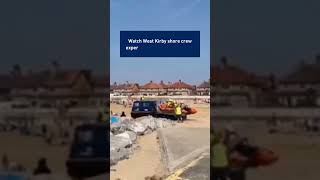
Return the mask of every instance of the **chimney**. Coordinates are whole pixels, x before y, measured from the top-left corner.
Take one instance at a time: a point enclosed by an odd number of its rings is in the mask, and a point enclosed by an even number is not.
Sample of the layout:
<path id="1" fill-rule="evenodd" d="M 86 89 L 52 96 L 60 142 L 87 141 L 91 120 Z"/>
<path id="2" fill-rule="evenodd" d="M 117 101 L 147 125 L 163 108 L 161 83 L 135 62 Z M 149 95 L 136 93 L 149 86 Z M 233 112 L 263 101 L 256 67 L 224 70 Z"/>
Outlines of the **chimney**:
<path id="1" fill-rule="evenodd" d="M 317 66 L 318 65 L 320 65 L 320 54 L 317 54 L 315 58 Z"/>
<path id="2" fill-rule="evenodd" d="M 22 76 L 22 72 L 21 67 L 19 64 L 15 64 L 13 67 L 12 71 L 12 75 L 15 77 L 21 77 Z"/>
<path id="3" fill-rule="evenodd" d="M 180 78 L 179 83 L 181 83 L 182 82 Z"/>
<path id="4" fill-rule="evenodd" d="M 60 70 L 60 63 L 58 61 L 54 60 L 51 62 L 51 66 L 50 70 L 51 68 L 50 73 L 53 78 L 54 77 L 57 75 Z"/>
<path id="5" fill-rule="evenodd" d="M 223 68 L 226 67 L 226 66 L 228 63 L 227 57 L 226 56 L 222 56 L 221 59 L 221 63 Z"/>
<path id="6" fill-rule="evenodd" d="M 152 79 L 151 81 L 150 79 L 150 83 L 153 83 Z"/>
<path id="7" fill-rule="evenodd" d="M 269 87 L 272 89 L 270 90 L 275 90 L 276 88 L 276 78 L 274 74 L 270 74 L 269 77 Z"/>

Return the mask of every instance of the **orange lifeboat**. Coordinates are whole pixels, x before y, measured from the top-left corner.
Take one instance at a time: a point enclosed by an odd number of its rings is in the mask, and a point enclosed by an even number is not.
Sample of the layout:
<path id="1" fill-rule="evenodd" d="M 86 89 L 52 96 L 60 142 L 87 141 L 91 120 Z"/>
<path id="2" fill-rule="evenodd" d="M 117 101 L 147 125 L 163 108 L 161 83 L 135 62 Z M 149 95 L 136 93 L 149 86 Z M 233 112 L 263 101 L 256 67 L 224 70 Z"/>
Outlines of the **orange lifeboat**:
<path id="1" fill-rule="evenodd" d="M 163 104 L 162 103 L 159 107 L 160 110 L 164 112 L 170 113 L 174 113 L 175 107 L 174 109 L 174 105 Z M 182 109 L 183 113 L 187 115 L 193 114 L 197 113 L 197 110 L 194 108 L 192 108 L 185 106 Z"/>
<path id="2" fill-rule="evenodd" d="M 254 159 L 255 163 L 259 166 L 267 166 L 271 165 L 276 162 L 277 162 L 279 158 L 273 151 L 266 149 L 259 149 L 254 157 Z"/>
<path id="3" fill-rule="evenodd" d="M 279 160 L 279 157 L 272 151 L 267 149 L 261 148 L 257 148 L 253 154 L 240 155 L 239 153 L 234 153 L 236 154 L 232 155 L 231 162 L 232 166 L 236 166 L 234 167 L 241 166 L 254 167 L 265 166 L 269 166 L 273 164 Z"/>

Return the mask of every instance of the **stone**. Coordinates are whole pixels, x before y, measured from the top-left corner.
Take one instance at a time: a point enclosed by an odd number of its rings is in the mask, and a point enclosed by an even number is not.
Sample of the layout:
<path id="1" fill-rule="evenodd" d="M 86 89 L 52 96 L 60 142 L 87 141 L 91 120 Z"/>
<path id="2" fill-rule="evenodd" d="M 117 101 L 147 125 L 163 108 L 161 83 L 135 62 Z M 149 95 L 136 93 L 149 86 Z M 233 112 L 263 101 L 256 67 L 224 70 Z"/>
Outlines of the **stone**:
<path id="1" fill-rule="evenodd" d="M 133 142 L 131 143 L 135 143 L 137 140 L 137 134 L 131 131 L 127 131 L 126 132 L 129 136 L 131 141 Z"/>
<path id="2" fill-rule="evenodd" d="M 110 161 L 110 165 L 115 165 L 119 161 L 129 158 L 133 151 L 140 147 L 137 143 L 136 144 L 138 136 L 149 134 L 153 132 L 159 128 L 164 128 L 171 127 L 175 124 L 173 122 L 163 118 L 155 118 L 151 116 L 145 116 L 147 117 L 142 117 L 135 119 L 123 119 L 118 123 L 114 123 L 110 125 L 110 156 L 111 154 Z"/>
<path id="3" fill-rule="evenodd" d="M 118 161 L 129 158 L 130 155 L 132 151 L 130 149 L 132 143 L 130 139 L 127 135 L 119 135 L 115 136 L 113 135 L 111 136 L 110 137 L 110 165 L 113 165 L 117 163 Z"/>
<path id="4" fill-rule="evenodd" d="M 137 122 L 134 123 L 129 125 L 128 128 L 130 130 L 134 132 L 138 135 L 143 135 L 146 130 L 146 126 L 144 124 Z"/>
<path id="5" fill-rule="evenodd" d="M 131 146 L 133 143 L 132 139 L 134 139 L 134 137 L 131 137 L 128 130 L 127 132 L 126 130 L 126 132 L 116 135 L 116 137 L 122 137 L 123 139 L 123 141 L 127 141 Z"/>

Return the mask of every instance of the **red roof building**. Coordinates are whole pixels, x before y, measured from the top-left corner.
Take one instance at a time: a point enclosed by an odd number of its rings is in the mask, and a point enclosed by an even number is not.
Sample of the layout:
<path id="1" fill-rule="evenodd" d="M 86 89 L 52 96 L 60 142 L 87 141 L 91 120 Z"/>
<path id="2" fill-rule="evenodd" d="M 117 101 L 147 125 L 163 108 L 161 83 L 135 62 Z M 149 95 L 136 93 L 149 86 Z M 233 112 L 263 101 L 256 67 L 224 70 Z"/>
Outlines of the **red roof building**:
<path id="1" fill-rule="evenodd" d="M 265 79 L 238 67 L 233 65 L 228 64 L 226 56 L 221 59 L 221 65 L 219 66 L 217 65 L 212 67 L 211 79 L 209 80 L 213 81 L 213 90 L 215 94 L 214 102 L 218 105 L 234 105 L 245 106 L 252 105 L 256 103 L 256 97 L 258 92 L 264 87 L 266 82 Z"/>
<path id="2" fill-rule="evenodd" d="M 167 89 L 167 93 L 170 95 L 191 95 L 194 89 L 195 91 L 195 88 L 191 85 L 184 82 L 180 80 L 179 81 L 172 84 L 168 85 Z"/>
<path id="3" fill-rule="evenodd" d="M 152 81 L 150 81 L 150 82 L 144 85 L 140 88 L 140 94 L 143 95 L 161 95 L 166 93 L 166 89 L 167 87 L 163 82 L 162 80 L 159 84 Z"/>
<path id="4" fill-rule="evenodd" d="M 166 85 L 161 79 L 160 84 L 164 89 L 167 89 L 168 87 L 167 83 Z"/>
<path id="5" fill-rule="evenodd" d="M 206 81 L 204 81 L 204 82 L 200 84 L 200 85 L 196 87 L 197 94 L 201 96 L 202 95 L 210 95 L 210 83 Z"/>
<path id="6" fill-rule="evenodd" d="M 280 104 L 287 106 L 320 106 L 320 56 L 316 56 L 315 63 L 311 64 L 301 63 L 295 70 L 284 77 L 284 78 L 280 79 L 276 95 L 277 95 Z"/>
<path id="7" fill-rule="evenodd" d="M 92 78 L 93 92 L 93 96 L 97 97 L 101 97 L 106 98 L 110 92 L 108 92 L 111 91 L 111 87 L 110 86 L 110 91 L 108 88 L 108 84 L 110 83 L 109 78 L 108 76 L 96 76 Z"/>
<path id="8" fill-rule="evenodd" d="M 139 93 L 139 84 L 135 83 L 130 83 L 128 82 L 124 84 L 120 84 L 113 87 L 113 92 L 121 95 L 131 95 Z"/>
<path id="9" fill-rule="evenodd" d="M 93 81 L 90 70 L 66 70 L 52 71 L 46 70 L 44 71 L 36 72 L 20 73 L 22 72 L 17 73 L 5 75 L 0 75 L 0 81 L 2 82 L 0 86 L 0 95 L 3 97 L 7 96 L 16 100 L 30 100 L 30 102 L 37 102 L 41 106 L 42 103 L 48 103 L 54 106 L 57 103 L 61 103 L 61 102 L 69 104 L 71 101 L 79 103 L 81 98 L 81 102 L 88 103 L 90 98 L 95 95 L 94 90 L 96 86 L 99 86 L 96 81 Z M 106 96 L 106 92 L 104 96 Z"/>
<path id="10" fill-rule="evenodd" d="M 222 66 L 214 66 L 212 69 L 212 74 L 211 79 L 214 83 L 216 85 L 223 85 L 227 86 L 232 85 L 253 86 L 259 86 L 263 84 L 263 78 L 259 77 L 252 73 L 250 73 L 238 67 L 230 65 L 224 65 Z"/>

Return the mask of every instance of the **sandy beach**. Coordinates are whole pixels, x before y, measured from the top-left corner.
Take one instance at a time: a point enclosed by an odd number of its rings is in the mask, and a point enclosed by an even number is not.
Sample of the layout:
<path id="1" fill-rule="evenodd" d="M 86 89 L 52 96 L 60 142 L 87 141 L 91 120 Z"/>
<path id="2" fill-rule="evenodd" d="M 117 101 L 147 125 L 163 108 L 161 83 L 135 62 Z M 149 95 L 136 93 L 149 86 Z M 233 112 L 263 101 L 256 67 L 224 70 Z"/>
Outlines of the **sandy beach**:
<path id="1" fill-rule="evenodd" d="M 0 132 L 0 142 L 1 146 L 0 151 L 0 155 L 7 154 L 10 161 L 23 165 L 30 174 L 37 165 L 37 161 L 42 157 L 47 158 L 49 168 L 56 174 L 67 176 L 65 163 L 69 152 L 69 145 L 62 146 L 60 145 L 50 145 L 46 144 L 43 138 L 31 136 L 23 136 L 15 132 Z M 139 147 L 130 159 L 122 161 L 112 168 L 116 170 L 111 172 L 111 179 L 115 179 L 118 178 L 131 180 L 138 179 L 143 179 L 147 176 L 157 175 L 164 176 L 165 168 L 161 159 L 161 154 L 156 132 L 148 135 L 139 137 L 138 141 Z M 210 110 L 208 105 L 191 105 L 197 109 L 199 113 L 189 116 L 188 119 L 183 123 L 176 124 L 179 127 L 205 127 L 209 128 L 210 124 Z M 111 104 L 111 110 L 118 113 L 124 111 L 128 115 L 130 115 L 131 109 L 130 107 L 125 108 L 121 105 L 115 104 Z"/>
<path id="2" fill-rule="evenodd" d="M 1 143 L 0 153 L 1 157 L 5 152 L 8 156 L 9 160 L 17 163 L 22 165 L 26 168 L 28 172 L 32 172 L 32 171 L 36 166 L 39 159 L 43 157 L 47 159 L 48 165 L 52 172 L 63 175 L 66 175 L 66 167 L 65 163 L 67 158 L 69 149 L 68 146 L 48 145 L 44 142 L 43 138 L 38 137 L 22 136 L 16 133 L 10 132 L 12 133 L 5 133 L 1 132 L 0 135 L 0 145 Z"/>
<path id="3" fill-rule="evenodd" d="M 121 161 L 116 165 L 112 169 L 111 176 L 111 180 L 116 180 L 118 177 L 122 180 L 139 180 L 143 179 L 148 176 L 154 176 L 152 175 L 162 176 L 166 173 L 165 166 L 161 156 L 160 146 L 157 139 L 157 133 L 153 131 L 153 133 L 145 136 L 141 136 L 138 141 L 140 148 L 136 150 L 131 158 L 126 160 Z M 197 104 L 189 105 L 196 108 L 198 112 L 196 114 L 188 116 L 188 119 L 183 123 L 179 123 L 175 125 L 178 127 L 192 127 L 196 128 L 200 127 L 204 128 L 210 128 L 210 110 L 209 105 Z M 110 110 L 115 113 L 121 113 L 123 110 L 127 116 L 130 116 L 131 108 L 129 107 L 124 108 L 124 106 L 117 104 L 111 104 Z"/>
<path id="4" fill-rule="evenodd" d="M 272 165 L 267 167 L 261 167 L 254 169 L 252 168 L 247 171 L 247 180 L 268 180 L 272 179 L 277 180 L 282 180 L 286 179 L 295 180 L 306 179 L 311 180 L 315 180 L 319 179 L 319 174 L 317 169 L 320 162 L 319 154 L 320 150 L 320 139 L 318 135 L 314 135 L 295 133 L 282 133 L 268 134 L 265 123 L 257 121 L 256 122 L 250 121 L 233 121 L 219 120 L 215 123 L 219 126 L 224 126 L 231 123 L 235 129 L 237 131 L 243 136 L 248 137 L 250 143 L 254 144 L 261 147 L 267 148 L 275 152 L 279 157 L 279 161 Z"/>
<path id="5" fill-rule="evenodd" d="M 153 134 L 141 137 L 138 141 L 140 147 L 134 152 L 133 156 L 126 160 L 121 161 L 116 165 L 112 169 L 110 175 L 112 180 L 116 180 L 118 177 L 122 180 L 136 180 L 143 179 L 147 176 L 159 175 L 160 176 L 164 175 L 164 169 L 163 164 L 161 159 L 161 155 L 156 132 L 151 133 Z"/>

